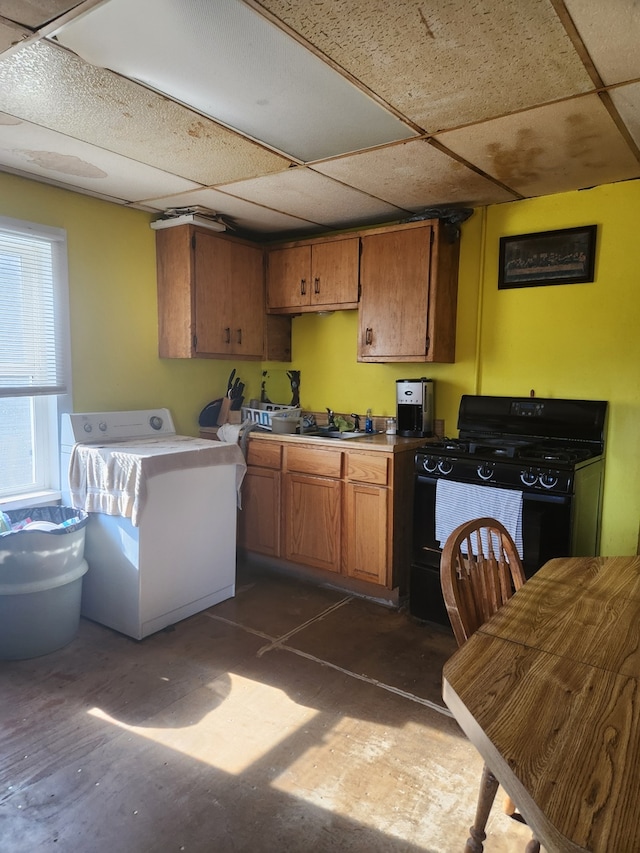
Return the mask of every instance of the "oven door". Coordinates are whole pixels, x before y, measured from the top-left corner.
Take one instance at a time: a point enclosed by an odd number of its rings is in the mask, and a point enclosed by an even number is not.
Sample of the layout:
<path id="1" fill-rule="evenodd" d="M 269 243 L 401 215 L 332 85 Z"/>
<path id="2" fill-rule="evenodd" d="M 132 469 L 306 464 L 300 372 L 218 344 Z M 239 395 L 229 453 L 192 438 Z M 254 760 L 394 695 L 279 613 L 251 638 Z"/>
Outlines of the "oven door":
<path id="1" fill-rule="evenodd" d="M 435 514 L 437 477 L 416 474 L 413 522 L 413 545 L 410 581 L 410 612 L 417 617 L 447 625 L 449 624 L 441 593 L 439 573 L 441 546 L 435 537 Z M 526 577 L 530 577 L 545 563 L 554 557 L 571 555 L 571 530 L 572 496 L 524 491 L 522 523 L 523 537 L 523 565 Z"/>

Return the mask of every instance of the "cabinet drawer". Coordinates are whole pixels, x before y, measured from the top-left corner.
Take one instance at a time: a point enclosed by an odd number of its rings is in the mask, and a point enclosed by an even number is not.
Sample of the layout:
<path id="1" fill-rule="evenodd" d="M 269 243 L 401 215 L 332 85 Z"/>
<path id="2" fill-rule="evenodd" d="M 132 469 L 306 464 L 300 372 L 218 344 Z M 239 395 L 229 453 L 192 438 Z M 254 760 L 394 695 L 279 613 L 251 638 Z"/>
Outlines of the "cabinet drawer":
<path id="1" fill-rule="evenodd" d="M 348 454 L 347 469 L 347 478 L 352 481 L 367 483 L 384 486 L 388 484 L 389 474 L 389 456 L 382 454 L 364 454 L 350 451 Z"/>
<path id="2" fill-rule="evenodd" d="M 336 478 L 342 478 L 342 451 L 310 448 L 303 448 L 288 446 L 285 449 L 285 466 L 287 470 L 296 472 Z"/>
<path id="3" fill-rule="evenodd" d="M 276 469 L 279 470 L 281 466 L 282 445 L 281 444 L 264 441 L 253 441 L 249 440 L 247 454 L 247 464 L 251 466 Z"/>

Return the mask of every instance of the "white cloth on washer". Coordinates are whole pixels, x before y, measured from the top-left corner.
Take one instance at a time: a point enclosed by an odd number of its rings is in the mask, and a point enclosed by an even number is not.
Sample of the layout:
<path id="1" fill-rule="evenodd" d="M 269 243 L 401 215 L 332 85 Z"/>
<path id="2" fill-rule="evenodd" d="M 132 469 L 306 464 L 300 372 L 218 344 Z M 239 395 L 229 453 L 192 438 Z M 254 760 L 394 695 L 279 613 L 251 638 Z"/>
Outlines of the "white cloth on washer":
<path id="1" fill-rule="evenodd" d="M 146 497 L 146 480 L 150 477 L 170 471 L 212 465 L 236 464 L 236 479 L 238 503 L 240 499 L 240 488 L 246 469 L 246 463 L 240 449 L 237 445 L 184 436 L 173 436 L 154 439 L 144 438 L 111 443 L 103 445 L 77 444 L 72 449 L 69 468 L 70 497 L 73 506 L 88 511 L 131 518 L 133 526 L 138 526 Z"/>

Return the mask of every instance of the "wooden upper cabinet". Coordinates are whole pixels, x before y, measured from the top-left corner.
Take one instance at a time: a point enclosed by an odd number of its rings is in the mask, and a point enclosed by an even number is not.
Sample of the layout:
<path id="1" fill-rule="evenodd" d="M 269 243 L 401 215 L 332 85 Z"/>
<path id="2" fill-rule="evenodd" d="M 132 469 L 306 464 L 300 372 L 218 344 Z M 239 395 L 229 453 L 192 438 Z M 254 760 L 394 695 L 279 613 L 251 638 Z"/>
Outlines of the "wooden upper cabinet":
<path id="1" fill-rule="evenodd" d="M 267 261 L 267 310 L 276 313 L 298 313 L 322 310 L 356 308 L 358 303 L 359 283 L 359 238 L 351 238 L 321 241 L 311 244 L 290 245 L 269 251 Z"/>
<path id="2" fill-rule="evenodd" d="M 312 306 L 321 306 L 336 305 L 357 307 L 359 291 L 359 255 L 360 247 L 358 237 L 342 240 L 322 243 L 312 246 L 311 267 L 312 273 L 311 302 Z"/>
<path id="3" fill-rule="evenodd" d="M 218 235 L 189 225 L 160 230 L 156 233 L 159 333 L 159 356 L 170 358 L 191 358 L 195 357 L 290 360 L 290 328 L 287 318 L 266 318 L 264 288 L 264 253 L 262 248 L 232 237 Z"/>
<path id="4" fill-rule="evenodd" d="M 343 236 L 310 239 L 265 250 L 254 243 L 187 225 L 157 231 L 159 342 L 160 357 L 188 358 L 199 357 L 291 361 L 291 317 L 287 315 L 326 310 L 359 309 L 358 362 L 454 362 L 459 240 L 458 230 L 436 220 L 372 228 Z M 265 252 L 267 271 L 265 306 Z"/>
<path id="5" fill-rule="evenodd" d="M 373 231 L 361 238 L 362 246 L 360 264 L 361 293 L 359 311 L 358 362 L 453 362 L 455 358 L 455 337 L 459 243 L 456 232 L 437 221 L 430 221 Z"/>
<path id="6" fill-rule="evenodd" d="M 206 354 L 226 354 L 233 357 L 242 356 L 259 359 L 263 357 L 264 337 L 263 254 L 261 249 L 251 246 L 222 240 L 210 234 L 196 233 L 195 238 L 195 277 L 196 351 Z"/>
<path id="7" fill-rule="evenodd" d="M 276 308 L 299 308 L 309 305 L 309 289 L 311 245 L 271 250 L 267 258 L 267 311 Z"/>

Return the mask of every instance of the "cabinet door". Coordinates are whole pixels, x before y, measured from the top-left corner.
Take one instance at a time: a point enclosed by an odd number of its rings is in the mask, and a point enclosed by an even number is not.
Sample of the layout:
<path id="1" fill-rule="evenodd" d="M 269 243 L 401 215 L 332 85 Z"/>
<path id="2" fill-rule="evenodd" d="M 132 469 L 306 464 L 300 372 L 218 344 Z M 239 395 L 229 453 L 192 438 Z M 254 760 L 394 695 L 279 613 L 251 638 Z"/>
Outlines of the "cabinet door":
<path id="1" fill-rule="evenodd" d="M 362 237 L 362 250 L 360 262 L 361 298 L 359 313 L 358 361 L 424 359 L 427 351 L 427 328 L 429 307 L 431 226 L 394 231 Z"/>
<path id="2" fill-rule="evenodd" d="M 265 296 L 264 273 L 264 255 L 262 249 L 255 247 L 238 244 L 230 244 L 231 250 L 228 254 L 226 271 L 233 295 L 232 308 L 232 343 L 234 355 L 259 358 L 263 358 L 265 335 Z"/>
<path id="3" fill-rule="evenodd" d="M 334 572 L 340 572 L 341 564 L 341 521 L 342 481 L 327 478 L 296 474 L 286 474 L 284 479 L 285 501 L 284 541 L 285 557 L 292 561 Z"/>
<path id="4" fill-rule="evenodd" d="M 357 483 L 347 483 L 345 505 L 345 572 L 348 576 L 386 586 L 388 581 L 388 518 L 389 496 L 388 489 Z"/>
<path id="5" fill-rule="evenodd" d="M 188 225 L 157 231 L 156 236 L 158 319 L 158 353 L 161 358 L 191 358 L 195 356 L 195 331 L 193 307 L 193 289 L 192 232 Z"/>
<path id="6" fill-rule="evenodd" d="M 238 541 L 240 546 L 249 550 L 275 557 L 280 557 L 280 495 L 281 473 L 276 470 L 248 466 L 242 485 L 242 508 L 239 513 Z"/>
<path id="7" fill-rule="evenodd" d="M 195 310 L 196 352 L 204 356 L 208 354 L 262 358 L 264 346 L 264 296 L 262 250 L 256 247 L 248 246 L 221 239 L 209 234 L 197 232 L 195 236 Z"/>
<path id="8" fill-rule="evenodd" d="M 354 308 L 358 301 L 359 277 L 359 237 L 316 244 L 312 246 L 311 261 L 311 304 L 317 306 L 353 304 Z"/>
<path id="9" fill-rule="evenodd" d="M 268 256 L 267 285 L 267 305 L 269 309 L 280 308 L 295 308 L 309 305 L 311 288 L 311 246 L 301 246 L 270 250 Z"/>

